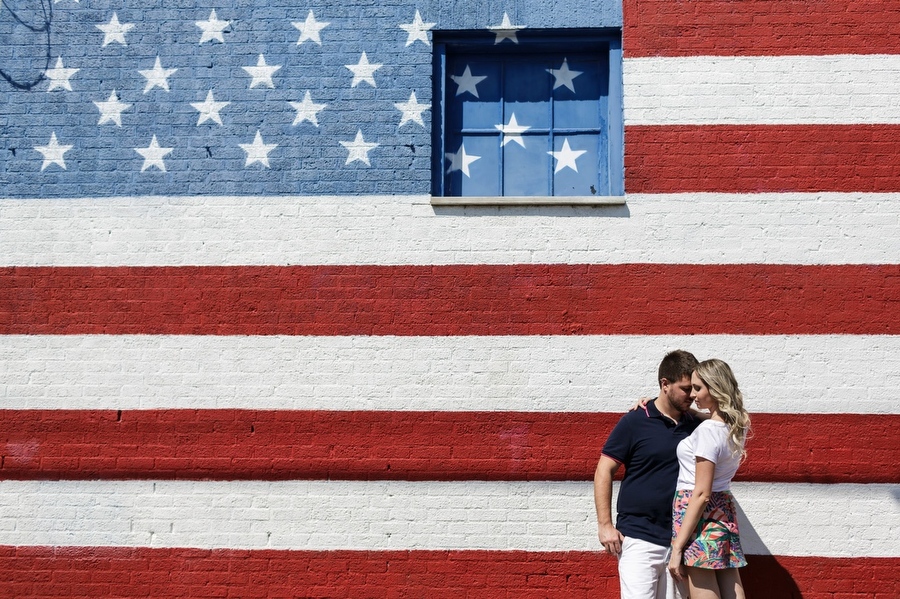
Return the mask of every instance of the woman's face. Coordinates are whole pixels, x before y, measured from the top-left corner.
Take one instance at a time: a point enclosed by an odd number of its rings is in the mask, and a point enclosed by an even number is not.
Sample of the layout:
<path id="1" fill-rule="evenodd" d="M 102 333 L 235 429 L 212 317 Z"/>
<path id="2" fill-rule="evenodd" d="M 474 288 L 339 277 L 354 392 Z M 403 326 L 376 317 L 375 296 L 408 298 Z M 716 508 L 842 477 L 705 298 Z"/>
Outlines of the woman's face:
<path id="1" fill-rule="evenodd" d="M 697 408 L 712 411 L 716 406 L 715 400 L 711 395 L 707 386 L 698 375 L 694 371 L 691 378 L 692 391 L 691 392 L 691 399 L 694 401 Z"/>

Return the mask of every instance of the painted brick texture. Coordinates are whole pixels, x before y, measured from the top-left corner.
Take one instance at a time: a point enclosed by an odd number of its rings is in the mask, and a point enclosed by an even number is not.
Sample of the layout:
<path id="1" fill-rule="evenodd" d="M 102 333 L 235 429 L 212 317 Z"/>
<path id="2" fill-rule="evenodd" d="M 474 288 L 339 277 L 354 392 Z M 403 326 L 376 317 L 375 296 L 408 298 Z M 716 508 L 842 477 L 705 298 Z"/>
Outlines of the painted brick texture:
<path id="1" fill-rule="evenodd" d="M 804 192 L 830 191 L 893 192 L 900 190 L 900 170 L 893 158 L 900 153 L 900 145 L 897 141 L 897 126 L 783 126 L 748 125 L 736 126 L 683 126 L 668 127 L 627 127 L 626 132 L 626 168 L 628 172 L 628 191 L 636 193 L 707 192 L 752 193 L 776 192 L 787 189 Z"/>
<path id="2" fill-rule="evenodd" d="M 46 268 L 12 268 L 2 271 L 9 296 L 0 315 L 0 331 L 9 334 L 42 334 L 395 335 L 689 334 L 694 333 L 758 334 L 896 334 L 898 325 L 892 315 L 900 303 L 900 269 L 896 266 L 668 265 L 628 264 L 620 265 L 560 265 L 356 267 L 224 267 Z M 656 290 L 646 282 L 665 273 L 682 282 Z M 672 312 L 697 314 L 684 323 L 671 319 Z"/>
<path id="3" fill-rule="evenodd" d="M 8 430 L 0 435 L 7 448 L 0 470 L 3 479 L 87 479 L 290 480 L 295 479 L 406 480 L 592 480 L 598 450 L 618 420 L 618 414 L 597 413 L 538 414 L 526 412 L 423 412 L 289 411 L 256 412 L 248 410 L 88 411 L 16 411 L 7 416 Z M 891 434 L 900 423 L 897 415 L 883 415 L 873 424 L 856 415 L 810 415 L 756 414 L 750 456 L 735 480 L 745 481 L 837 483 L 900 483 L 899 472 L 884 472 L 900 458 Z M 855 457 L 860 451 L 869 457 L 862 465 Z"/>
<path id="4" fill-rule="evenodd" d="M 0 561 L 6 572 L 13 572 L 13 581 L 6 588 L 17 597 L 141 597 L 154 594 L 170 597 L 289 597 L 334 598 L 444 597 L 573 598 L 612 597 L 618 593 L 614 561 L 594 553 L 544 553 L 537 558 L 517 552 L 495 552 L 488 561 L 480 552 L 393 552 L 387 555 L 358 552 L 297 553 L 147 549 L 116 552 L 93 550 L 90 555 L 76 549 L 2 548 Z M 863 566 L 852 560 L 837 560 L 826 565 L 812 558 L 751 556 L 746 572 L 747 595 L 763 595 L 777 599 L 892 599 L 900 590 L 893 571 L 897 560 L 871 560 Z M 835 591 L 848 577 L 855 580 L 850 591 Z"/>

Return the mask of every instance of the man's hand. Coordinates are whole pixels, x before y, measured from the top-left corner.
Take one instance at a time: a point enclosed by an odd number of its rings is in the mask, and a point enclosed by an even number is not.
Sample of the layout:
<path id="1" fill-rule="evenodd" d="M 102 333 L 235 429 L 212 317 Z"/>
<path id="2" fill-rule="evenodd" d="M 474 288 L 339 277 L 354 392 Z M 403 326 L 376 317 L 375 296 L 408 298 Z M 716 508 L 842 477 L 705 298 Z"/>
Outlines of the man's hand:
<path id="1" fill-rule="evenodd" d="M 607 552 L 618 557 L 621 553 L 624 537 L 613 525 L 600 525 L 598 528 L 598 533 L 599 539 L 602 545 Z"/>

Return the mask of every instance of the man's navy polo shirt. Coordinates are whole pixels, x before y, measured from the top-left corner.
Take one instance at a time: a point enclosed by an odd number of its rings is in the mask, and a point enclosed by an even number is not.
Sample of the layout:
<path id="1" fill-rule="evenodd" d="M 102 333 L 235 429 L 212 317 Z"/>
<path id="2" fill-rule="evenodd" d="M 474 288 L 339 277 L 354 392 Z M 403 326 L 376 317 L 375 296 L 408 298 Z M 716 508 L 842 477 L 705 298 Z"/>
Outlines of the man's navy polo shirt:
<path id="1" fill-rule="evenodd" d="M 691 434 L 701 421 L 688 413 L 682 416 L 681 421 L 677 424 L 659 412 L 653 400 L 643 409 L 633 410 L 622 417 L 613 430 L 602 450 L 602 454 L 625 466 L 625 474 L 618 493 L 616 528 L 627 537 L 637 538 L 658 545 L 669 546 L 672 536 L 672 507 L 679 467 L 676 455 L 676 449 L 679 442 Z"/>

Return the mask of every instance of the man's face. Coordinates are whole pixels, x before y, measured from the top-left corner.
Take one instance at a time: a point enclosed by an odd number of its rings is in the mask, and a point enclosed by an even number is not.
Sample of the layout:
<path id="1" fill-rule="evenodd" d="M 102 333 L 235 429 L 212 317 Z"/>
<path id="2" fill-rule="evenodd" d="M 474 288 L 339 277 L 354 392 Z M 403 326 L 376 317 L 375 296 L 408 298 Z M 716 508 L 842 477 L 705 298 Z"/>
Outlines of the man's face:
<path id="1" fill-rule="evenodd" d="M 692 385 L 690 377 L 685 375 L 679 381 L 672 383 L 666 379 L 662 379 L 662 387 L 666 397 L 673 408 L 682 413 L 687 412 L 691 406 L 693 402 L 691 398 Z"/>

